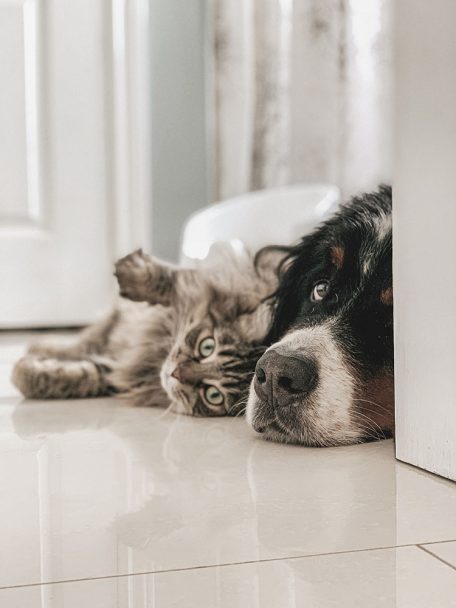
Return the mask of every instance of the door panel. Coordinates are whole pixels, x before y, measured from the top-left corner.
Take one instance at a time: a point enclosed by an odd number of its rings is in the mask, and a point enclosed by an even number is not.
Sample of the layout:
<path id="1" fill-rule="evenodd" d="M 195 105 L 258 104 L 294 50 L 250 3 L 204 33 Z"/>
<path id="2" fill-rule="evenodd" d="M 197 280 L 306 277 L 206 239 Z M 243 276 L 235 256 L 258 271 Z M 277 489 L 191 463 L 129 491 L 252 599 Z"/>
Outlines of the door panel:
<path id="1" fill-rule="evenodd" d="M 149 196 L 148 188 L 141 188 L 139 201 L 129 206 L 128 192 L 117 192 L 114 171 L 120 157 L 126 165 L 122 183 L 129 185 L 128 154 L 135 156 L 135 166 L 144 166 L 145 144 L 135 150 L 128 147 L 129 141 L 138 142 L 137 129 L 145 129 L 141 121 L 122 126 L 122 139 L 115 118 L 116 99 L 122 98 L 127 115 L 135 109 L 129 105 L 132 99 L 143 107 L 147 88 L 134 89 L 142 73 L 129 77 L 126 71 L 131 66 L 125 59 L 132 48 L 137 49 L 137 20 L 148 17 L 136 10 L 139 2 L 119 3 L 116 14 L 117 40 L 113 39 L 113 9 L 110 2 L 102 0 L 0 0 L 0 130 L 0 281 L 2 293 L 0 300 L 0 327 L 50 326 L 82 324 L 92 320 L 98 311 L 109 305 L 113 295 L 112 264 L 115 257 L 138 245 L 147 246 L 142 213 Z M 132 213 L 142 232 L 123 229 Z M 118 65 L 124 70 L 120 79 Z M 140 70 L 146 63 L 139 61 Z"/>
<path id="2" fill-rule="evenodd" d="M 0 132 L 2 136 L 2 144 L 0 148 L 0 212 L 3 218 L 18 221 L 35 221 L 39 212 L 38 190 L 33 182 L 37 178 L 36 117 L 34 110 L 36 103 L 36 48 L 36 23 L 34 19 L 36 4 L 25 4 L 17 0 L 16 2 L 0 5 L 0 80 L 2 91 L 0 98 Z"/>

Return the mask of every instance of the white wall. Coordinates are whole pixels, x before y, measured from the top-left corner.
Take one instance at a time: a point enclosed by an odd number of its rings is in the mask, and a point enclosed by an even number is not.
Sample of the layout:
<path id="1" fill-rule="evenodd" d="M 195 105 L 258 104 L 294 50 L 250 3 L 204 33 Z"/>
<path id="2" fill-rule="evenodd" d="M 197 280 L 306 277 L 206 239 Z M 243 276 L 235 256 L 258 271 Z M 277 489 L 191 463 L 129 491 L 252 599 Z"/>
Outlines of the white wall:
<path id="1" fill-rule="evenodd" d="M 153 213 L 152 240 L 154 253 L 164 258 L 177 259 L 179 237 L 182 224 L 191 212 L 209 202 L 207 135 L 208 105 L 206 101 L 206 63 L 210 54 L 206 51 L 207 39 L 206 16 L 207 4 L 204 0 L 150 0 L 152 71 L 152 187 Z"/>
<path id="2" fill-rule="evenodd" d="M 396 142 L 394 206 L 394 286 L 395 308 L 397 458 L 456 480 L 456 322 L 455 318 L 456 296 L 455 266 L 456 254 L 456 2 L 452 0 L 400 0 L 396 5 Z"/>

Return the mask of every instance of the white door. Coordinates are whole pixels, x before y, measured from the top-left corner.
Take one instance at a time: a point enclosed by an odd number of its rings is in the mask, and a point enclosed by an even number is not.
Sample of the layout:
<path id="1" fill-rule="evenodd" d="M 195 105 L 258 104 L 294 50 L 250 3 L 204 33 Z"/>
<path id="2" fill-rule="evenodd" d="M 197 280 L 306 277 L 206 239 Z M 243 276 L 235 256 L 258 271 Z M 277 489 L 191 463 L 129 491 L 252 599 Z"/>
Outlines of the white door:
<path id="1" fill-rule="evenodd" d="M 393 220 L 394 238 L 394 272 L 396 371 L 396 442 L 398 458 L 456 481 L 456 178 L 456 2 L 452 0 L 401 0 L 396 3 L 396 172 L 394 184 Z"/>
<path id="2" fill-rule="evenodd" d="M 139 245 L 148 246 L 148 220 L 149 192 L 148 175 L 147 2 L 139 0 L 0 0 L 0 328 L 83 324 L 92 320 L 97 312 L 109 304 L 113 294 L 112 265 L 116 257 Z"/>

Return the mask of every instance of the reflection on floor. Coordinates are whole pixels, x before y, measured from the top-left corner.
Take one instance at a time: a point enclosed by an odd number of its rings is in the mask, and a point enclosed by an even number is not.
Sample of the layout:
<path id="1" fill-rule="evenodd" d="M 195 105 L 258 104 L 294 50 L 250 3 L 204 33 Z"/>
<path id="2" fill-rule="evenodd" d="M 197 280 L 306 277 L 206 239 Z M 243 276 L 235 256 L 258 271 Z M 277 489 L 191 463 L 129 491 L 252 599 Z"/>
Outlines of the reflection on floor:
<path id="1" fill-rule="evenodd" d="M 115 399 L 56 402 L 24 402 L 7 381 L 12 361 L 21 353 L 29 336 L 6 334 L 0 337 L 0 604 L 4 608 L 157 607 L 213 608 L 358 607 L 428 608 L 456 606 L 456 485 L 395 461 L 392 441 L 336 449 L 310 449 L 266 443 L 254 436 L 242 419 L 190 419 L 155 410 L 134 409 Z"/>

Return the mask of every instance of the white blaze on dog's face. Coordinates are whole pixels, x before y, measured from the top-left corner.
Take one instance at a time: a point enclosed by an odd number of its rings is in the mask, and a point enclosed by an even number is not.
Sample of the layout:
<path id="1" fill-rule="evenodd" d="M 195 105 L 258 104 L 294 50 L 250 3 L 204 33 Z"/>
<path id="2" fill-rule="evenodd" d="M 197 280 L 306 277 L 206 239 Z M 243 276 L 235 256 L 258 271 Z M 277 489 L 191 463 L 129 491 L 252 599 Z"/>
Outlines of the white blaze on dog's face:
<path id="1" fill-rule="evenodd" d="M 259 419 L 257 403 L 259 397 L 268 400 L 268 392 L 274 393 L 276 387 L 268 385 L 268 379 L 262 385 L 258 380 L 254 381 L 259 385 L 250 392 L 247 413 L 248 422 L 259 432 L 266 430 L 269 438 L 303 443 L 307 445 L 331 445 L 335 443 L 352 443 L 357 440 L 357 434 L 353 427 L 350 408 L 355 392 L 355 382 L 343 355 L 332 337 L 331 322 L 291 331 L 281 341 L 274 344 L 264 356 L 263 361 L 267 361 L 268 354 L 275 356 L 270 365 L 283 366 L 278 371 L 277 383 L 292 375 L 295 368 L 300 377 L 290 397 L 290 407 L 286 396 L 283 403 L 274 403 L 269 413 L 271 423 L 268 427 L 268 419 L 264 417 L 264 405 Z M 291 370 L 286 364 L 289 360 L 293 361 Z M 277 408 L 281 408 L 281 414 L 277 415 Z M 271 374 L 272 385 L 275 379 Z M 304 375 L 304 382 L 300 385 Z"/>
<path id="2" fill-rule="evenodd" d="M 348 444 L 392 435 L 394 428 L 392 295 L 391 246 L 391 190 L 383 187 L 379 192 L 355 200 L 291 251 L 288 266 L 282 277 L 275 303 L 275 314 L 269 337 L 271 345 L 258 362 L 248 401 L 247 418 L 252 427 L 268 439 L 320 446 Z"/>

